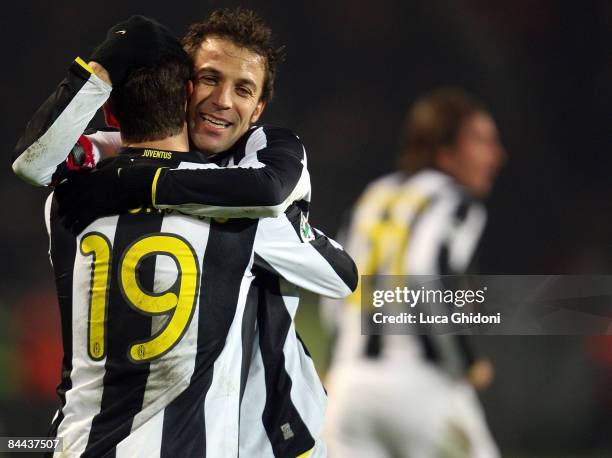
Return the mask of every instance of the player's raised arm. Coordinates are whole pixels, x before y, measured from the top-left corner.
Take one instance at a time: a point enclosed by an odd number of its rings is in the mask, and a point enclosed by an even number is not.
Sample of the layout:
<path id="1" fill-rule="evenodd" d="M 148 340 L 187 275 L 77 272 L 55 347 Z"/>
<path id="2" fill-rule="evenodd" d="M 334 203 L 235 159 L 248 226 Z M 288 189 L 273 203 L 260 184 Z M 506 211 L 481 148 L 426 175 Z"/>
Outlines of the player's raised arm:
<path id="1" fill-rule="evenodd" d="M 129 33 L 111 27 L 105 39 L 91 54 L 91 67 L 78 57 L 70 67 L 67 76 L 52 95 L 45 101 L 27 125 L 25 132 L 15 147 L 13 169 L 18 176 L 33 184 L 40 185 L 48 185 L 60 181 L 62 172 L 84 165 L 93 166 L 99 158 L 95 153 L 96 140 L 81 137 L 88 124 L 108 99 L 112 89 L 111 82 L 121 83 L 129 71 L 150 65 L 152 56 L 149 51 L 151 37 L 137 28 L 130 29 Z M 108 148 L 109 142 L 103 142 Z M 84 153 L 85 157 L 80 157 Z"/>
<path id="2" fill-rule="evenodd" d="M 293 204 L 287 212 L 277 218 L 264 218 L 260 220 L 254 246 L 256 264 L 281 276 L 290 282 L 304 289 L 332 298 L 344 298 L 356 289 L 358 274 L 357 269 L 352 259 L 343 249 L 341 245 L 310 226 L 305 216 L 297 206 Z"/>
<path id="3" fill-rule="evenodd" d="M 49 185 L 61 172 L 79 165 L 91 166 L 95 164 L 97 152 L 91 141 L 80 137 L 97 111 L 107 101 L 112 87 L 96 75 L 91 67 L 78 57 L 70 67 L 67 75 L 54 92 L 42 105 L 33 116 L 15 147 L 12 166 L 15 173 L 29 183 L 40 186 Z"/>

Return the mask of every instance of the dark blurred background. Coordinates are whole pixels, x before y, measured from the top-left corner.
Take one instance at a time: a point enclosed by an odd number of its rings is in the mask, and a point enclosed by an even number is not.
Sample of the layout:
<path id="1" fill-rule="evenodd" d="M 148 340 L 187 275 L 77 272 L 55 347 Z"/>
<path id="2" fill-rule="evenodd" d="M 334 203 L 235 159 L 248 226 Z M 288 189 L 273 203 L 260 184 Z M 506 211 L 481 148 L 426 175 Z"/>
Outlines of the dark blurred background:
<path id="1" fill-rule="evenodd" d="M 399 128 L 407 108 L 417 97 L 439 85 L 460 85 L 484 100 L 497 120 L 509 158 L 488 201 L 489 222 L 482 245 L 480 264 L 482 273 L 529 274 L 612 273 L 612 212 L 610 207 L 612 154 L 612 1 L 604 0 L 585 1 L 521 0 L 507 1 L 461 0 L 260 2 L 246 1 L 166 2 L 151 0 L 123 2 L 9 2 L 0 19 L 5 70 L 1 73 L 3 101 L 2 146 L 6 158 L 1 174 L 0 277 L 0 435 L 45 435 L 55 404 L 54 388 L 59 379 L 60 357 L 58 312 L 47 254 L 48 245 L 42 214 L 47 189 L 35 189 L 18 180 L 10 170 L 12 150 L 28 119 L 61 79 L 76 55 L 85 58 L 115 22 L 135 13 L 152 16 L 181 36 L 189 24 L 206 16 L 213 8 L 240 5 L 257 10 L 272 26 L 279 44 L 286 45 L 287 59 L 280 69 L 275 98 L 263 117 L 266 122 L 292 128 L 306 144 L 313 187 L 311 222 L 331 235 L 337 231 L 344 215 L 369 181 L 395 168 Z M 560 337 L 490 337 L 477 342 L 496 364 L 496 383 L 483 396 L 491 428 L 506 456 L 588 457 L 612 455 L 612 342 L 606 338 Z M 327 341 L 318 323 L 316 298 L 308 295 L 302 306 L 299 325 L 323 372 Z"/>

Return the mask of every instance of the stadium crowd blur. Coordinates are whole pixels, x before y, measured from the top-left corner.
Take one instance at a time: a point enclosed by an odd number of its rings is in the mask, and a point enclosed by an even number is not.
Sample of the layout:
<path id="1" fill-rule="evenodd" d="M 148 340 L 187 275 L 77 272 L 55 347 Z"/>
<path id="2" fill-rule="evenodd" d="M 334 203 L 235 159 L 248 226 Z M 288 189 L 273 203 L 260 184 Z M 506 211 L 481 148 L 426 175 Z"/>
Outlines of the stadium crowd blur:
<path id="1" fill-rule="evenodd" d="M 128 4 L 105 2 L 105 8 L 92 12 L 90 4 L 73 1 L 12 4 L 14 15 L 2 15 L 3 55 L 8 66 L 3 75 L 4 113 L 2 138 L 5 161 L 0 182 L 2 201 L 0 293 L 0 435 L 45 435 L 55 404 L 55 386 L 59 380 L 61 351 L 58 312 L 47 253 L 48 245 L 42 214 L 46 189 L 32 189 L 12 175 L 9 162 L 13 146 L 34 110 L 54 88 L 75 55 L 86 57 L 109 25 L 136 12 L 159 19 L 180 36 L 189 23 L 207 14 L 213 7 L 242 5 L 257 10 L 275 30 L 278 42 L 286 45 L 287 59 L 280 69 L 275 97 L 263 121 L 292 128 L 306 144 L 313 187 L 311 221 L 331 235 L 336 232 L 345 213 L 368 182 L 395 168 L 399 129 L 408 105 L 433 87 L 450 84 L 462 86 L 482 99 L 496 118 L 509 158 L 487 203 L 489 220 L 480 251 L 481 273 L 528 274 L 612 274 L 612 209 L 608 202 L 612 193 L 612 136 L 609 129 L 612 116 L 612 3 L 606 0 L 579 2 L 547 0 L 534 1 L 434 0 L 394 1 L 336 0 L 332 2 L 313 1 L 290 5 L 280 2 L 181 2 L 135 1 Z M 489 337 L 478 340 L 496 365 L 496 381 L 482 397 L 491 428 L 502 451 L 531 456 L 587 456 L 588 451 L 612 451 L 612 399 L 612 339 L 604 337 Z M 302 332 L 307 342 L 320 340 L 315 299 L 302 305 Z"/>

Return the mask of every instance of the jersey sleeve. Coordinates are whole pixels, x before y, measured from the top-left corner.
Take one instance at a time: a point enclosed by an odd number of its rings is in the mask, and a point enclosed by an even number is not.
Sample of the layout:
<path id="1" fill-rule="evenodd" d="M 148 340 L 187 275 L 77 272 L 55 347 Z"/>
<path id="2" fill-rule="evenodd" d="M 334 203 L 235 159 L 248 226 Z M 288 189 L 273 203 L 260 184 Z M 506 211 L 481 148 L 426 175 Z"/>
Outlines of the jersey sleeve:
<path id="1" fill-rule="evenodd" d="M 19 177 L 32 184 L 42 186 L 51 184 L 63 172 L 80 166 L 84 163 L 96 163 L 96 149 L 94 143 L 80 137 L 98 110 L 106 101 L 110 95 L 112 87 L 97 77 L 85 62 L 78 57 L 70 67 L 67 75 L 54 92 L 36 112 L 28 124 L 23 135 L 19 140 L 15 148 L 13 158 L 13 170 Z M 76 157 L 83 152 L 83 158 Z"/>
<path id="2" fill-rule="evenodd" d="M 354 291 L 357 285 L 357 269 L 352 259 L 344 250 L 341 245 L 310 226 L 302 211 L 294 204 L 286 213 L 275 218 L 264 218 L 259 221 L 254 247 L 256 264 L 282 277 L 299 287 L 327 297 L 342 298 Z"/>
<path id="3" fill-rule="evenodd" d="M 200 216 L 227 217 L 246 217 L 255 218 L 281 215 L 293 201 L 310 198 L 310 179 L 307 168 L 305 149 L 297 136 L 287 129 L 271 127 L 258 127 L 249 133 L 248 139 L 244 145 L 238 145 L 245 150 L 236 152 L 235 166 L 200 169 L 160 169 L 154 178 L 152 201 L 154 206 L 159 209 L 173 209 Z"/>

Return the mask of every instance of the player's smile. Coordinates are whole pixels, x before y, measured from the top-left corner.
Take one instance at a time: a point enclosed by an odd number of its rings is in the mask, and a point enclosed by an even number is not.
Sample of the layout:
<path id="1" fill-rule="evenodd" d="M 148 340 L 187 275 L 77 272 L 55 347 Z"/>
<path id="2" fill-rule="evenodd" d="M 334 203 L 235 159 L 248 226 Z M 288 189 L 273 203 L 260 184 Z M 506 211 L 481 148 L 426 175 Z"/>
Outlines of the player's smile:
<path id="1" fill-rule="evenodd" d="M 204 122 L 205 126 L 212 127 L 213 129 L 220 130 L 225 129 L 233 124 L 226 120 L 202 113 L 200 113 L 200 117 Z"/>

